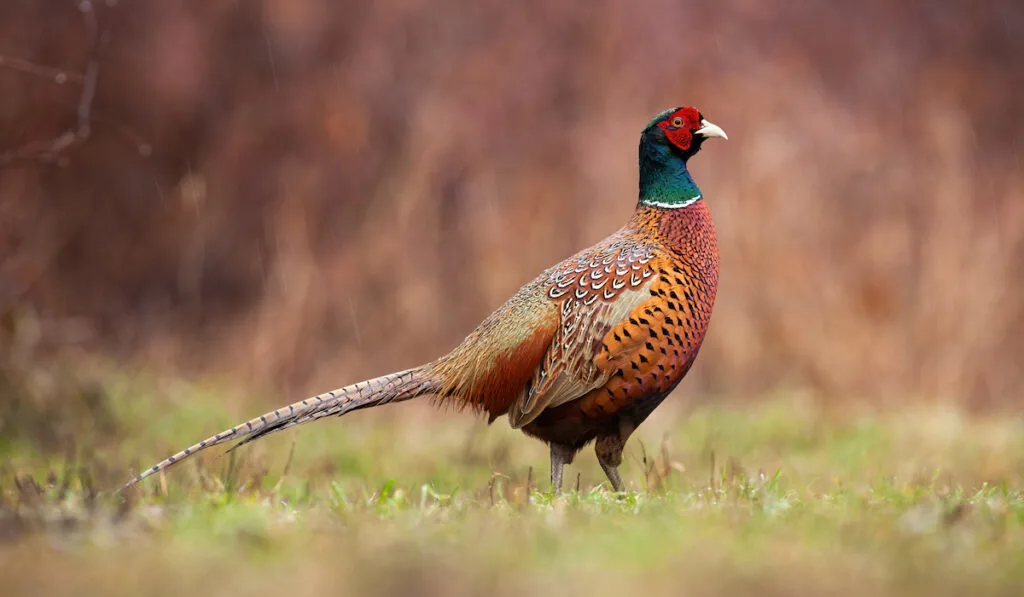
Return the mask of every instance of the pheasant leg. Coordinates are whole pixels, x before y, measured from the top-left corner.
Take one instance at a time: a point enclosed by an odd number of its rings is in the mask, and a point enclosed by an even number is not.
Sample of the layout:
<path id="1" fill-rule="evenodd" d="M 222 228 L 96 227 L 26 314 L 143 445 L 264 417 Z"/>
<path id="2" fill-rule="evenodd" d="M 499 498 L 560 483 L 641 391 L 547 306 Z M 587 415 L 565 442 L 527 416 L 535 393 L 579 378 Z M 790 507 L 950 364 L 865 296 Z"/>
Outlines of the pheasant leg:
<path id="1" fill-rule="evenodd" d="M 550 445 L 551 471 L 551 478 L 552 492 L 557 493 L 561 491 L 564 465 L 572 463 L 574 452 L 570 447 L 554 443 Z"/>
<path id="2" fill-rule="evenodd" d="M 615 492 L 624 492 L 624 484 L 618 471 L 618 467 L 622 461 L 622 452 L 627 439 L 634 429 L 634 425 L 627 421 L 623 421 L 620 425 L 618 432 L 599 436 L 595 444 L 595 451 L 598 459 Z"/>
<path id="3" fill-rule="evenodd" d="M 624 491 L 624 485 L 619 474 L 617 466 L 611 465 L 603 461 L 599 461 L 602 467 L 612 485 L 615 492 L 620 492 Z"/>

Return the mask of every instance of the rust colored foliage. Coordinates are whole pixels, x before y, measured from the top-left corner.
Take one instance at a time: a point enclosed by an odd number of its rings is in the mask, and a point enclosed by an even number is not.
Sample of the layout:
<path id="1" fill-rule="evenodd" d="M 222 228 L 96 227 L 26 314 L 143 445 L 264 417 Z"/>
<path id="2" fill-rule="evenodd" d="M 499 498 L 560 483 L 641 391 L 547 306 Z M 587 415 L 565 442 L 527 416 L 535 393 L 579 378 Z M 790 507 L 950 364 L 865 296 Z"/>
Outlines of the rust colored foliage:
<path id="1" fill-rule="evenodd" d="M 627 218 L 636 201 L 636 138 L 649 114 L 671 105 L 699 105 L 732 139 L 692 167 L 719 229 L 721 276 L 715 319 L 687 386 L 693 394 L 757 395 L 776 388 L 808 388 L 830 399 L 951 398 L 979 406 L 1016 401 L 1024 376 L 1019 357 L 1024 348 L 1024 171 L 1021 167 L 1024 133 L 1024 12 L 1016 0 L 829 3 L 820 7 L 766 2 L 665 3 L 640 9 L 624 3 L 558 2 L 331 2 L 323 1 L 95 3 L 96 35 L 71 1 L 11 0 L 0 8 L 0 156 L 30 149 L 0 166 L 0 313 L 38 322 L 34 341 L 47 351 L 87 350 L 191 375 L 206 372 L 301 393 L 425 362 L 449 350 L 490 311 L 538 271 L 609 234 Z M 80 132 L 78 111 L 92 58 L 98 67 L 87 135 L 49 156 L 46 142 Z"/>

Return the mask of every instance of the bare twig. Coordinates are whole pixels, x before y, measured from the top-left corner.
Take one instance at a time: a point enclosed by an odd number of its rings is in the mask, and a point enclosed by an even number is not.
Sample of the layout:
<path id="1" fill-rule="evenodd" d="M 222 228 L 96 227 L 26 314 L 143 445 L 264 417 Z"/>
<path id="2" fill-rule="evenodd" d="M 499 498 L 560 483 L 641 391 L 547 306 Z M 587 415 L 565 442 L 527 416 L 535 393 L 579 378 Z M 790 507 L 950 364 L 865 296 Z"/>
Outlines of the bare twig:
<path id="1" fill-rule="evenodd" d="M 498 479 L 504 479 L 507 481 L 511 479 L 507 476 L 498 472 L 494 472 L 491 477 L 488 484 L 488 492 L 491 506 L 493 507 L 496 503 L 495 496 L 495 488 L 501 489 L 497 485 Z M 502 500 L 505 501 L 504 495 L 502 495 Z"/>
<path id="2" fill-rule="evenodd" d="M 532 464 L 528 470 L 528 474 L 526 486 L 525 491 L 525 500 L 524 505 L 528 505 L 531 501 L 533 469 Z"/>
<path id="3" fill-rule="evenodd" d="M 83 140 L 89 136 L 91 129 L 91 124 L 90 120 L 92 105 L 95 94 L 99 70 L 98 63 L 99 48 L 101 39 L 98 30 L 98 25 L 94 8 L 90 0 L 81 0 L 78 7 L 85 17 L 85 24 L 90 45 L 90 57 L 83 77 L 82 92 L 77 110 L 77 125 L 76 136 Z"/>
<path id="4" fill-rule="evenodd" d="M 44 65 L 40 65 L 30 61 L 15 57 L 0 55 L 0 67 L 11 69 L 53 80 L 56 83 L 61 84 L 68 82 L 81 83 L 84 78 L 82 74 Z"/>
<path id="5" fill-rule="evenodd" d="M 30 61 L 8 57 L 0 57 L 0 65 L 24 72 L 41 76 L 52 77 L 58 84 L 70 79 L 81 82 L 82 88 L 76 110 L 76 124 L 51 140 L 30 142 L 17 149 L 0 153 L 0 168 L 18 161 L 33 160 L 52 161 L 71 147 L 84 142 L 91 134 L 91 123 L 92 107 L 96 91 L 99 69 L 98 55 L 101 37 L 99 31 L 95 8 L 90 0 L 78 0 L 77 5 L 79 10 L 83 15 L 90 51 L 90 55 L 83 75 L 68 73 L 61 70 L 35 64 Z"/>
<path id="6" fill-rule="evenodd" d="M 710 459 L 709 482 L 709 488 L 713 494 L 716 487 L 715 473 L 716 475 L 716 458 L 715 451 L 711 449 L 710 454 Z"/>
<path id="7" fill-rule="evenodd" d="M 296 446 L 296 436 L 293 434 L 292 440 L 288 456 L 282 473 L 273 490 L 273 494 L 277 494 L 290 471 Z"/>

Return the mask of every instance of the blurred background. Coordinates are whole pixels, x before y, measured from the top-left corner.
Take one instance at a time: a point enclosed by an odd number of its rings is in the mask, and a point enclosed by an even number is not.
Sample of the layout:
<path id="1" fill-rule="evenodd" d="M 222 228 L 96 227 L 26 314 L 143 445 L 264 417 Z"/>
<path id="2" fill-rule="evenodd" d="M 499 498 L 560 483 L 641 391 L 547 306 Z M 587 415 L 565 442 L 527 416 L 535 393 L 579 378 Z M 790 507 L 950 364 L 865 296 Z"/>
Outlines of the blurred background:
<path id="1" fill-rule="evenodd" d="M 79 399 L 37 380 L 36 372 L 78 379 L 89 402 L 93 371 L 143 372 L 192 380 L 215 378 L 240 389 L 246 412 L 426 361 L 448 351 L 503 300 L 542 269 L 613 232 L 628 218 L 636 202 L 638 132 L 657 110 L 682 104 L 695 105 L 730 134 L 729 142 L 711 143 L 690 165 L 715 217 L 721 244 L 721 287 L 708 339 L 695 368 L 679 392 L 693 401 L 754 400 L 781 392 L 803 392 L 827 404 L 887 405 L 939 401 L 983 409 L 1017 407 L 1024 375 L 1024 117 L 1024 8 L 1018 0 L 873 0 L 827 3 L 732 0 L 701 2 L 392 1 L 371 3 L 322 0 L 95 2 L 85 8 L 67 0 L 5 0 L 0 9 L 0 399 L 5 427 L 60 410 Z"/>

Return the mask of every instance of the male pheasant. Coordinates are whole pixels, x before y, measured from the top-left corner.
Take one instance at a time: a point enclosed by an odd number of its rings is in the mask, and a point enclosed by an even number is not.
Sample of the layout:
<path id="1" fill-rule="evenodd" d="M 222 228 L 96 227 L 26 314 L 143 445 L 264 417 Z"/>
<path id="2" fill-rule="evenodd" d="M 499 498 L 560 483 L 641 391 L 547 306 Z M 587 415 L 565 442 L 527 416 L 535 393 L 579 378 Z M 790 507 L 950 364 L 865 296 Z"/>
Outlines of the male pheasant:
<path id="1" fill-rule="evenodd" d="M 716 235 L 708 208 L 686 165 L 708 137 L 728 138 L 722 129 L 706 120 L 695 107 L 679 107 L 659 113 L 642 131 L 639 149 L 639 202 L 629 222 L 613 235 L 542 272 L 488 317 L 455 349 L 432 363 L 343 387 L 275 410 L 205 439 L 148 469 L 127 483 L 126 488 L 211 446 L 238 439 L 232 449 L 271 433 L 326 417 L 343 415 L 354 410 L 431 395 L 440 403 L 485 412 L 491 422 L 506 414 L 511 426 L 550 444 L 552 489 L 561 489 L 563 467 L 587 444 L 596 439 L 596 456 L 616 492 L 624 489 L 618 470 L 625 441 L 681 380 L 692 365 L 707 331 L 718 286 L 718 255 Z"/>

